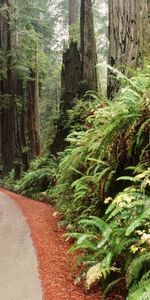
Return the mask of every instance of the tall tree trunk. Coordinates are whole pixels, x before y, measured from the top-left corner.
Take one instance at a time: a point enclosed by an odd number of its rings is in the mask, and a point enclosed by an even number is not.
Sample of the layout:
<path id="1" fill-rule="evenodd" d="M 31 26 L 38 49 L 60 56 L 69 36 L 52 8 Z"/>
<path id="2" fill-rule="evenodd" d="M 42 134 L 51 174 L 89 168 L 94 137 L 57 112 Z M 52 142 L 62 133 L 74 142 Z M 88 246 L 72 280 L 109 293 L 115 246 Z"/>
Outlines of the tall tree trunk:
<path id="1" fill-rule="evenodd" d="M 13 54 L 18 46 L 17 30 L 13 26 L 13 20 L 14 14 L 13 5 L 17 4 L 17 0 L 11 0 L 7 1 L 5 0 L 0 4 L 3 5 L 3 13 L 0 17 L 0 47 L 5 57 L 5 59 L 2 68 L 5 72 L 1 74 L 0 83 L 0 89 L 1 111 L 1 135 L 0 133 L 1 141 L 1 156 L 3 171 L 3 176 L 5 176 L 14 168 L 15 172 L 15 176 L 18 180 L 21 174 L 23 157 L 22 151 L 25 146 L 25 143 L 22 138 L 23 134 L 25 137 L 25 127 L 21 122 L 21 117 L 20 106 L 17 105 L 19 99 L 23 101 L 23 83 L 22 79 L 19 79 L 16 71 L 14 67 Z M 14 15 L 17 19 L 17 10 Z"/>
<path id="2" fill-rule="evenodd" d="M 40 142 L 39 123 L 38 105 L 39 103 L 39 85 L 38 74 L 38 70 L 35 70 L 31 69 L 30 71 L 30 75 L 31 79 L 27 81 L 27 99 L 28 97 L 27 104 L 27 122 L 28 134 L 30 153 L 30 158 L 36 158 L 40 153 Z"/>
<path id="3" fill-rule="evenodd" d="M 80 33 L 79 24 L 80 8 L 80 1 L 82 0 L 75 0 L 77 1 L 72 0 L 68 0 L 69 10 L 69 43 L 74 42 L 75 42 L 79 43 L 79 39 Z"/>
<path id="4" fill-rule="evenodd" d="M 52 144 L 50 148 L 51 153 L 55 154 L 58 152 L 63 151 L 67 144 L 65 140 L 69 132 L 69 128 L 67 127 L 67 123 L 68 119 L 67 110 L 72 108 L 74 104 L 73 99 L 78 98 L 80 93 L 79 90 L 79 84 L 81 80 L 81 67 L 80 54 L 78 45 L 77 41 L 74 41 L 74 29 L 72 32 L 72 25 L 76 27 L 78 19 L 79 13 L 79 0 L 73 1 L 75 0 L 68 0 L 69 10 L 69 47 L 63 54 L 63 59 L 61 75 L 61 88 L 60 111 L 60 115 L 57 126 L 57 130 L 56 135 Z"/>
<path id="5" fill-rule="evenodd" d="M 73 25 L 71 24 L 76 24 L 78 20 L 79 14 L 79 9 L 80 5 L 79 7 L 80 0 L 68 0 L 69 4 L 69 26 Z"/>
<path id="6" fill-rule="evenodd" d="M 10 12 L 12 4 L 14 4 L 13 0 L 3 1 L 2 5 L 5 5 L 6 9 L 2 17 L 1 14 L 0 27 L 1 27 L 0 46 L 1 50 L 4 51 L 6 58 L 6 63 L 5 67 L 6 69 L 6 73 L 2 79 L 1 77 L 0 89 L 1 97 L 1 101 L 3 101 L 2 110 L 1 126 L 2 126 L 1 134 L 2 136 L 2 156 L 3 176 L 7 175 L 13 167 L 15 158 L 16 150 L 16 111 L 15 106 L 16 106 L 15 102 L 16 84 L 16 75 L 12 68 L 12 58 L 11 53 L 13 40 L 12 36 Z"/>
<path id="7" fill-rule="evenodd" d="M 81 20 L 80 24 L 81 48 L 79 52 L 78 42 L 74 42 L 71 30 L 69 32 L 70 36 L 70 43 L 69 47 L 63 55 L 63 62 L 61 78 L 61 95 L 60 116 L 56 135 L 52 145 L 51 146 L 51 152 L 55 154 L 60 151 L 64 150 L 67 144 L 65 140 L 70 130 L 67 126 L 68 117 L 67 110 L 72 108 L 75 104 L 74 99 L 82 97 L 88 90 L 97 90 L 97 78 L 96 65 L 97 61 L 96 56 L 96 44 L 94 34 L 93 16 L 92 9 L 92 0 L 81 0 Z M 69 26 L 76 25 L 78 17 L 78 7 L 79 1 L 69 0 Z"/>
<path id="8" fill-rule="evenodd" d="M 128 0 L 124 1 L 120 0 L 109 0 L 109 53 L 108 64 L 122 71 L 126 75 L 130 75 L 130 68 L 135 68 L 141 65 L 143 56 L 147 52 L 146 47 L 144 40 L 147 40 L 145 34 L 148 29 L 148 36 L 150 36 L 149 28 L 147 28 L 148 24 L 148 0 Z M 113 98 L 119 87 L 119 84 L 110 71 L 108 71 L 108 97 Z"/>
<path id="9" fill-rule="evenodd" d="M 81 47 L 82 67 L 82 81 L 85 82 L 85 89 L 88 90 L 97 90 L 97 73 L 96 68 L 97 60 L 96 47 L 96 43 L 94 33 L 93 15 L 92 8 L 92 1 L 90 0 L 81 0 L 81 22 L 80 20 L 81 26 Z"/>
<path id="10" fill-rule="evenodd" d="M 77 43 L 73 42 L 71 42 L 69 47 L 63 55 L 63 62 L 61 76 L 61 90 L 60 111 L 60 115 L 57 126 L 57 132 L 53 142 L 50 148 L 51 152 L 51 153 L 55 154 L 58 152 L 63 151 L 67 144 L 65 140 L 69 132 L 69 127 L 68 129 L 67 124 L 68 118 L 67 111 L 73 107 L 74 103 L 73 99 L 78 98 L 80 93 L 80 90 L 79 83 L 81 79 L 81 69 L 80 54 L 78 48 Z"/>

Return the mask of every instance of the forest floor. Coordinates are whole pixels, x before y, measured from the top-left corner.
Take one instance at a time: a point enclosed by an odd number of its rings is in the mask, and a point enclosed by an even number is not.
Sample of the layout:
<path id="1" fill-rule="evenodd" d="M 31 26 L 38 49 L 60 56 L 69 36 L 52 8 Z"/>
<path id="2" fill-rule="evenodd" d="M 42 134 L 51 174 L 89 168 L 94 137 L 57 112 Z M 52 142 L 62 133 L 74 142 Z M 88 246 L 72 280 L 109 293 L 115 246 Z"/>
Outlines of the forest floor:
<path id="1" fill-rule="evenodd" d="M 4 194 L 3 201 L 6 196 L 9 201 L 15 203 L 23 216 L 29 229 L 33 245 L 35 250 L 38 263 L 38 268 L 41 280 L 43 300 L 101 300 L 101 290 L 87 294 L 84 290 L 82 285 L 76 285 L 73 276 L 71 272 L 69 262 L 70 258 L 68 251 L 70 244 L 65 240 L 64 236 L 65 230 L 59 226 L 59 221 L 60 217 L 53 207 L 47 204 L 32 200 L 0 188 L 1 196 L 0 200 L 2 199 L 2 195 Z M 123 300 L 122 293 L 122 287 L 119 289 L 114 291 L 107 299 L 112 300 Z M 15 300 L 19 300 L 24 298 L 12 298 Z M 33 296 L 33 300 L 38 300 L 38 298 Z M 7 300 L 7 296 L 2 299 Z M 6 256 L 4 252 L 2 256 Z M 32 300 L 30 297 L 29 300 Z"/>

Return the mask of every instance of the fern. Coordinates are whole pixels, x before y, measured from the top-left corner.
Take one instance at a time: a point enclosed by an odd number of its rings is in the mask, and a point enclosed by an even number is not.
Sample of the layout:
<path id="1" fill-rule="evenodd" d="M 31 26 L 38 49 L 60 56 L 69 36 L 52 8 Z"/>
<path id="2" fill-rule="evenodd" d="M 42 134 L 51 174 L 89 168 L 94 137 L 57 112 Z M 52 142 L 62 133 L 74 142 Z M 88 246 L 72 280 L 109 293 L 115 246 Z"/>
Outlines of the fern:
<path id="1" fill-rule="evenodd" d="M 55 183 L 56 179 L 56 170 L 57 164 L 53 157 L 50 158 L 46 157 L 40 157 L 34 160 L 33 160 L 31 164 L 31 168 L 24 174 L 20 180 L 16 182 L 15 186 L 15 190 L 22 192 L 22 193 L 31 197 L 36 198 L 37 196 L 42 198 L 42 193 L 40 196 L 40 193 L 44 192 L 50 184 L 52 187 Z"/>
<path id="2" fill-rule="evenodd" d="M 136 76 L 129 79 L 116 70 L 118 77 L 123 81 L 123 85 L 113 102 L 107 99 L 103 100 L 94 96 L 95 102 L 90 104 L 78 102 L 76 107 L 70 112 L 69 126 L 73 126 L 71 132 L 67 138 L 69 146 L 59 158 L 59 167 L 54 158 L 40 158 L 32 163 L 31 168 L 16 185 L 18 191 L 35 196 L 44 193 L 53 201 L 63 217 L 62 221 L 73 231 L 68 235 L 75 240 L 69 252 L 81 250 L 82 255 L 77 260 L 77 266 L 80 261 L 87 272 L 96 266 L 94 278 L 92 272 L 88 286 L 103 278 L 109 277 L 112 271 L 116 271 L 121 268 L 121 277 L 126 275 L 127 287 L 136 284 L 128 296 L 128 300 L 143 300 L 149 297 L 149 286 L 147 290 L 145 282 L 149 285 L 149 277 L 143 277 L 145 263 L 149 264 L 149 240 L 142 239 L 144 235 L 150 235 L 149 219 L 150 189 L 149 147 L 150 143 L 149 139 L 150 129 L 149 123 L 150 113 L 150 70 L 149 66 L 142 70 L 137 71 Z M 80 118 L 81 126 L 75 124 L 75 118 Z M 80 116 L 79 107 L 84 111 L 84 117 Z"/>
<path id="3" fill-rule="evenodd" d="M 142 283 L 143 284 L 139 283 L 133 290 L 132 287 L 129 291 L 129 294 L 127 298 L 127 300 L 149 300 L 150 298 L 150 280 L 147 280 Z"/>
<path id="4" fill-rule="evenodd" d="M 93 266 L 88 270 L 86 277 L 86 283 L 87 289 L 90 289 L 92 285 L 96 283 L 102 278 L 106 279 L 108 275 L 110 275 L 111 272 L 117 272 L 120 270 L 116 268 L 112 266 L 113 267 L 105 267 L 101 266 L 101 263 L 98 264 Z"/>
<path id="5" fill-rule="evenodd" d="M 130 286 L 132 282 L 137 280 L 139 278 L 139 274 L 144 264 L 149 264 L 150 266 L 150 253 L 146 253 L 141 255 L 140 256 L 135 258 L 131 263 L 128 268 L 126 278 L 127 286 Z"/>
<path id="6" fill-rule="evenodd" d="M 102 294 L 101 300 L 104 300 L 109 292 L 111 291 L 109 290 L 113 290 L 111 289 L 115 287 L 113 286 L 115 286 L 123 279 L 125 278 L 120 278 L 118 279 L 117 279 L 108 284 L 104 291 L 103 292 L 103 296 Z"/>
<path id="7" fill-rule="evenodd" d="M 115 191 L 115 186 L 119 187 L 116 178 L 118 173 L 124 176 L 121 180 L 129 179 L 134 185 L 134 181 L 139 182 L 138 178 L 133 177 L 130 172 L 126 169 L 127 165 L 125 161 L 129 159 L 134 163 L 136 153 L 137 160 L 144 156 L 143 151 L 143 146 L 147 149 L 149 141 L 145 138 L 149 133 L 149 107 L 150 99 L 147 95 L 150 87 L 149 72 L 148 66 L 146 69 L 137 73 L 135 77 L 129 79 L 124 78 L 126 83 L 119 93 L 114 101 L 105 101 L 102 103 L 101 99 L 96 98 L 91 112 L 85 120 L 84 129 L 79 131 L 73 130 L 67 138 L 70 144 L 63 154 L 62 158 L 59 165 L 59 170 L 57 178 L 57 186 L 55 191 L 50 189 L 49 193 L 61 210 L 62 204 L 66 200 L 66 206 L 74 201 L 72 212 L 70 209 L 70 220 L 79 219 L 75 211 L 77 207 L 81 207 L 79 217 L 87 210 L 90 206 L 92 211 L 88 210 L 89 214 L 96 214 L 100 213 L 100 202 L 104 201 L 105 197 L 109 196 L 113 185 Z M 68 219 L 68 215 L 63 208 L 63 215 Z M 118 169 L 121 163 L 122 169 Z M 59 187 L 61 185 L 61 191 Z"/>
<path id="8" fill-rule="evenodd" d="M 87 275 L 89 279 L 88 284 L 89 288 L 96 282 L 105 277 L 109 277 L 113 267 L 118 268 L 118 263 L 121 258 L 124 262 L 121 271 L 121 275 L 126 274 L 126 279 L 127 287 L 131 286 L 134 282 L 134 287 L 132 287 L 132 294 L 136 293 L 136 290 L 139 289 L 139 299 L 147 296 L 149 292 L 140 286 L 145 286 L 144 283 L 149 280 L 149 272 L 140 278 L 145 267 L 147 268 L 150 264 L 149 241 L 150 232 L 149 221 L 150 211 L 149 207 L 150 201 L 150 197 L 145 192 L 143 188 L 149 177 L 149 168 L 133 176 L 133 183 L 136 184 L 136 189 L 134 186 L 130 186 L 116 196 L 111 202 L 107 209 L 103 218 L 100 218 L 95 216 L 91 216 L 87 219 L 81 219 L 78 223 L 81 231 L 80 234 L 76 233 L 72 233 L 69 235 L 75 237 L 76 241 L 74 245 L 71 247 L 71 251 L 75 251 L 80 249 L 84 251 L 82 254 L 82 260 L 85 266 L 90 265 L 89 274 L 87 270 Z M 134 254 L 134 248 L 136 250 L 137 254 Z M 141 171 L 140 167 L 135 169 Z M 94 260 L 89 260 L 91 256 Z M 93 264 L 93 270 L 92 268 L 91 264 Z M 110 289 L 111 287 L 111 281 L 110 283 Z"/>
<path id="9" fill-rule="evenodd" d="M 107 224 L 104 222 L 105 221 L 97 217 L 93 216 L 92 216 L 88 219 L 83 219 L 78 222 L 80 224 L 78 225 L 86 226 L 84 227 L 91 226 L 89 227 L 93 226 L 98 228 L 100 232 L 104 230 L 105 228 L 106 230 Z"/>

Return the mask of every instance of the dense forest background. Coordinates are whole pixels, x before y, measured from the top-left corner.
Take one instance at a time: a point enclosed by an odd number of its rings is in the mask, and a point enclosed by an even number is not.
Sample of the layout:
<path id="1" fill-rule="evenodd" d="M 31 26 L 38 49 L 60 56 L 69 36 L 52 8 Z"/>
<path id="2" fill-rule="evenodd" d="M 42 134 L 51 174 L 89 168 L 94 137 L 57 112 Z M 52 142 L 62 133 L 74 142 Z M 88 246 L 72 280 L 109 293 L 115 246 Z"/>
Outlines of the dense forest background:
<path id="1" fill-rule="evenodd" d="M 69 232 L 68 237 L 74 241 L 70 251 L 82 250 L 75 265 L 81 265 L 83 270 L 78 276 L 79 283 L 85 281 L 86 288 L 90 289 L 100 283 L 104 290 L 103 299 L 115 285 L 121 286 L 121 296 L 129 300 L 144 300 L 150 298 L 150 205 L 150 56 L 150 0 L 144 0 L 94 0 L 37 0 L 33 1 L 3 0 L 0 4 L 0 151 L 1 185 L 5 187 L 43 201 L 47 201 L 55 205 L 62 217 L 60 224 L 66 226 Z"/>

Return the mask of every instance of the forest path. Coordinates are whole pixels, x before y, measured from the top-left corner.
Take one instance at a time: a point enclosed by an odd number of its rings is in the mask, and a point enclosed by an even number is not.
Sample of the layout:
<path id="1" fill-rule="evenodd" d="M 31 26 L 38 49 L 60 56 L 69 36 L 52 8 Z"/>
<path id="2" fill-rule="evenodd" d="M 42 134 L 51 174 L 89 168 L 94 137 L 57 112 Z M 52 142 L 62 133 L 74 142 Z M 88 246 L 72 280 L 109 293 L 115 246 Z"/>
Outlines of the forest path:
<path id="1" fill-rule="evenodd" d="M 89 300 L 100 300 L 100 292 L 94 294 L 86 295 L 80 286 L 74 285 L 74 281 L 71 275 L 69 267 L 67 263 L 69 258 L 67 252 L 69 246 L 66 242 L 63 236 L 64 232 L 58 225 L 59 217 L 52 206 L 36 201 L 27 198 L 13 193 L 3 189 L 0 189 L 0 266 L 1 270 L 0 275 L 0 297 L 4 300 Z M 43 296 L 42 298 L 41 285 L 43 290 Z M 41 284 L 39 278 L 39 274 L 41 279 Z"/>
<path id="2" fill-rule="evenodd" d="M 38 265 L 35 251 L 31 240 L 29 227 L 26 223 L 25 219 L 20 210 L 18 206 L 6 196 L 2 193 L 0 193 L 0 298 L 4 300 L 42 300 L 42 296 L 41 285 L 38 273 Z"/>

